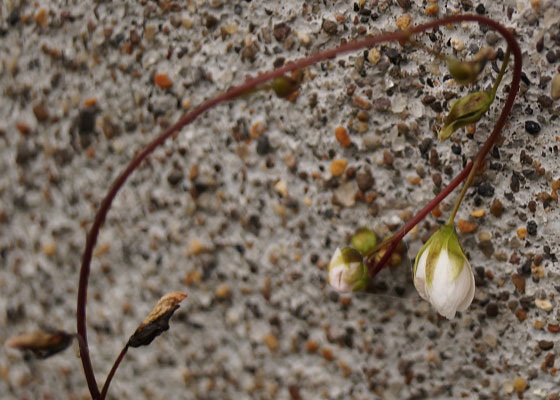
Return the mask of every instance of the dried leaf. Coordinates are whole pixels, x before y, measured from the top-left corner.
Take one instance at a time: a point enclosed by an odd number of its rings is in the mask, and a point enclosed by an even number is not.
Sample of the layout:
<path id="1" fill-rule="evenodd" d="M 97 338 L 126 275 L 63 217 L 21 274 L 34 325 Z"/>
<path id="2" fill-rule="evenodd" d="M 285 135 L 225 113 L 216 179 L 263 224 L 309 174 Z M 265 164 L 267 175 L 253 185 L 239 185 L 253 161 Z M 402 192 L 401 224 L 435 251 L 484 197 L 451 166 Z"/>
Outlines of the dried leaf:
<path id="1" fill-rule="evenodd" d="M 14 348 L 23 351 L 29 351 L 39 358 L 43 359 L 49 357 L 66 349 L 71 343 L 75 335 L 60 331 L 47 332 L 41 331 L 30 333 L 25 333 L 9 339 L 5 344 L 8 347 Z"/>
<path id="2" fill-rule="evenodd" d="M 178 307 L 179 309 L 179 304 L 183 299 L 187 297 L 186 293 L 176 291 L 169 293 L 162 297 L 154 307 L 148 316 L 137 329 L 133 335 L 129 338 L 128 346 L 133 347 L 138 347 L 144 345 L 149 345 L 155 338 L 165 331 L 169 329 L 169 320 Z"/>

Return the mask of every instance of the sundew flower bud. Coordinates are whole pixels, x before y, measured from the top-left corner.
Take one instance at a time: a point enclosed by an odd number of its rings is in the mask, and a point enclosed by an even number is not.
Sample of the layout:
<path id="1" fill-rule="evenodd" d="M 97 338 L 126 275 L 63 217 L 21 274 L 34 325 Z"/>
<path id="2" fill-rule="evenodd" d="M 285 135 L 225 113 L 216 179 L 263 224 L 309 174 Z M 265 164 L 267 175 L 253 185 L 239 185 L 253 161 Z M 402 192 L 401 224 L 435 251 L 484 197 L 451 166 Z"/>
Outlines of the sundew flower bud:
<path id="1" fill-rule="evenodd" d="M 465 311 L 473 300 L 475 288 L 474 276 L 469 263 L 460 245 L 454 226 L 450 224 L 446 224 L 435 233 L 421 249 L 416 258 L 413 272 L 414 278 L 414 284 L 421 297 L 432 304 L 439 313 L 449 319 L 454 318 L 456 311 Z"/>
<path id="2" fill-rule="evenodd" d="M 373 231 L 366 227 L 362 227 L 357 230 L 352 237 L 352 246 L 357 250 L 364 256 L 377 245 L 377 236 Z"/>
<path id="3" fill-rule="evenodd" d="M 478 91 L 470 94 L 454 102 L 444 122 L 444 127 L 438 132 L 438 139 L 442 141 L 450 137 L 453 132 L 469 124 L 477 122 L 489 108 L 495 98 L 491 92 L 483 91 Z"/>
<path id="4" fill-rule="evenodd" d="M 446 64 L 451 74 L 457 83 L 465 85 L 474 82 L 490 58 L 495 57 L 495 52 L 489 48 L 482 48 L 477 54 L 472 61 L 460 61 L 453 57 L 446 57 Z"/>
<path id="5" fill-rule="evenodd" d="M 359 251 L 350 247 L 346 247 L 341 250 L 338 247 L 329 264 L 327 281 L 333 289 L 341 293 L 345 293 L 362 290 L 369 283 L 369 277 L 367 268 L 363 262 L 363 258 Z"/>

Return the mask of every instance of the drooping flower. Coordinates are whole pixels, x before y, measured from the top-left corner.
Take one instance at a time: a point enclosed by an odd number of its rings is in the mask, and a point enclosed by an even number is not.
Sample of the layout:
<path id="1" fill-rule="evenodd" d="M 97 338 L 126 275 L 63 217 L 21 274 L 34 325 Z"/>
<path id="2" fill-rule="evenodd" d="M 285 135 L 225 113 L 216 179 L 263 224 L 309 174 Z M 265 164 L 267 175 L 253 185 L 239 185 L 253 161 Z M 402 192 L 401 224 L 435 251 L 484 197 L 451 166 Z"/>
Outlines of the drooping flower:
<path id="1" fill-rule="evenodd" d="M 362 290 L 369 283 L 369 276 L 367 268 L 363 262 L 363 258 L 359 251 L 350 247 L 346 247 L 342 249 L 337 248 L 329 264 L 327 281 L 333 289 L 341 293 L 345 293 Z"/>
<path id="2" fill-rule="evenodd" d="M 416 258 L 413 272 L 414 278 L 414 284 L 421 297 L 431 303 L 439 313 L 449 319 L 454 318 L 456 311 L 465 311 L 473 300 L 475 288 L 474 276 L 468 260 L 463 251 L 459 242 L 454 226 L 450 224 L 446 224 L 437 231 L 420 250 Z"/>

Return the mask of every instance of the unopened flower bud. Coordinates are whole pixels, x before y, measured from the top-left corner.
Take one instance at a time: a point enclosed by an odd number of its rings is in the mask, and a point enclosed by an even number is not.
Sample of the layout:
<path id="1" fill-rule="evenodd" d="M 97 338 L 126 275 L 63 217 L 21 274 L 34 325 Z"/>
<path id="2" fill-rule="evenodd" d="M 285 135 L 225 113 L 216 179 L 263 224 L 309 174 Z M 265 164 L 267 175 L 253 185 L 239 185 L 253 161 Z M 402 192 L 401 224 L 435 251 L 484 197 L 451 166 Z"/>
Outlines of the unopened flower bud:
<path id="1" fill-rule="evenodd" d="M 338 247 L 329 264 L 327 281 L 332 288 L 339 292 L 344 293 L 361 290 L 366 287 L 369 281 L 369 276 L 367 268 L 363 262 L 363 258 L 359 251 L 350 247 L 346 247 L 341 250 Z"/>
<path id="2" fill-rule="evenodd" d="M 374 232 L 368 228 L 362 227 L 357 230 L 354 234 L 352 238 L 352 246 L 356 249 L 363 255 L 365 255 L 376 246 L 377 242 L 377 238 Z"/>
<path id="3" fill-rule="evenodd" d="M 465 311 L 473 300 L 475 288 L 474 276 L 467 258 L 460 245 L 454 226 L 447 223 L 435 233 L 421 249 L 416 258 L 413 272 L 414 278 L 414 284 L 421 297 L 431 303 L 439 313 L 449 319 L 454 318 L 456 311 Z"/>
<path id="4" fill-rule="evenodd" d="M 489 108 L 494 98 L 491 92 L 483 91 L 479 91 L 468 95 L 454 102 L 444 122 L 444 127 L 438 132 L 438 139 L 442 141 L 450 137 L 453 132 L 460 128 L 478 121 Z"/>
<path id="5" fill-rule="evenodd" d="M 274 79 L 270 82 L 269 86 L 275 93 L 278 97 L 283 98 L 287 98 L 297 91 L 303 79 L 303 73 L 301 70 L 297 70 L 292 72 L 291 76 L 281 76 Z"/>
<path id="6" fill-rule="evenodd" d="M 447 57 L 446 60 L 447 66 L 451 74 L 457 83 L 465 85 L 474 82 L 484 67 L 489 58 L 491 58 L 494 53 L 493 49 L 483 48 L 477 54 L 472 61 L 460 61 L 453 57 Z"/>

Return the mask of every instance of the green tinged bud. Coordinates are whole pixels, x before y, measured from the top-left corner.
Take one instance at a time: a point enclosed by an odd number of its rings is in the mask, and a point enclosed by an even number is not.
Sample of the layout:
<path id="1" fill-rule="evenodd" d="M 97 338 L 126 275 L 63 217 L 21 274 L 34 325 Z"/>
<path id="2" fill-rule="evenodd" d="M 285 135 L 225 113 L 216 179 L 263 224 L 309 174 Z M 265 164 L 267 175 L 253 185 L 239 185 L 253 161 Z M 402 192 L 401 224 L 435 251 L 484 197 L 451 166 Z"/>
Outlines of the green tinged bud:
<path id="1" fill-rule="evenodd" d="M 369 282 L 369 274 L 367 268 L 363 262 L 363 258 L 359 251 L 350 247 L 346 247 L 341 250 L 337 249 L 330 262 L 328 268 L 328 274 L 327 281 L 332 288 L 339 292 L 344 293 L 361 290 L 365 288 Z"/>
<path id="2" fill-rule="evenodd" d="M 352 238 L 352 246 L 360 252 L 364 256 L 377 245 L 377 238 L 375 233 L 371 229 L 364 227 L 360 227 L 355 233 Z"/>
<path id="3" fill-rule="evenodd" d="M 278 97 L 283 98 L 287 98 L 297 91 L 303 79 L 303 71 L 297 70 L 292 73 L 290 77 L 284 75 L 276 78 L 272 80 L 269 86 L 275 93 Z"/>
<path id="4" fill-rule="evenodd" d="M 414 284 L 421 297 L 431 303 L 439 313 L 449 319 L 454 318 L 456 311 L 465 311 L 473 300 L 475 288 L 474 276 L 467 258 L 462 249 L 453 225 L 449 224 L 443 226 L 426 242 L 417 255 L 413 271 Z"/>
<path id="5" fill-rule="evenodd" d="M 477 122 L 489 108 L 493 101 L 494 97 L 491 92 L 483 91 L 479 91 L 468 95 L 454 102 L 444 122 L 444 127 L 438 132 L 438 139 L 442 141 L 450 137 L 453 132 L 469 124 Z"/>
<path id="6" fill-rule="evenodd" d="M 480 50 L 478 54 L 474 57 L 472 61 L 460 61 L 453 57 L 447 57 L 446 60 L 447 66 L 451 74 L 457 83 L 465 85 L 474 82 L 482 71 L 487 61 L 494 54 L 493 49 L 485 48 Z"/>

